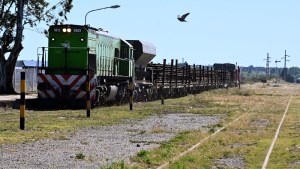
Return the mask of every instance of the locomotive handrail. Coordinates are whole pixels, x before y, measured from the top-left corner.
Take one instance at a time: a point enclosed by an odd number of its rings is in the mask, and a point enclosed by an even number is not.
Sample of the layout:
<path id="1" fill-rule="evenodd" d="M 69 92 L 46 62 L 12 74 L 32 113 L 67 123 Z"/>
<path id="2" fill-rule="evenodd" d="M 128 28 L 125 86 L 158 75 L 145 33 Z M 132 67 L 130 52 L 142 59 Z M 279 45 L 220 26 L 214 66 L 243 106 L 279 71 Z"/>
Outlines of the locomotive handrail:
<path id="1" fill-rule="evenodd" d="M 118 63 L 123 61 L 127 62 L 131 62 L 131 64 L 134 64 L 134 60 L 129 58 L 111 57 L 103 56 L 99 56 L 100 62 L 104 59 L 104 65 L 108 64 L 109 67 L 104 66 L 104 70 L 101 65 L 99 68 L 90 67 L 90 62 L 88 59 L 87 68 L 69 67 L 67 67 L 67 55 L 68 51 L 85 50 L 90 54 L 97 54 L 96 48 L 78 47 L 39 47 L 37 50 L 38 62 L 37 71 L 41 73 L 44 71 L 44 73 L 50 72 L 53 71 L 57 71 L 57 72 L 61 71 L 66 73 L 74 71 L 77 71 L 76 75 L 77 74 L 87 74 L 84 72 L 89 72 L 95 75 L 98 69 L 105 76 L 115 76 L 116 72 L 116 71 L 113 66 L 109 66 L 110 64 L 109 60 L 113 61 Z M 65 66 L 63 67 L 55 67 L 49 68 L 47 62 L 47 60 L 49 56 L 46 56 L 47 52 L 51 49 L 60 49 L 65 51 Z"/>

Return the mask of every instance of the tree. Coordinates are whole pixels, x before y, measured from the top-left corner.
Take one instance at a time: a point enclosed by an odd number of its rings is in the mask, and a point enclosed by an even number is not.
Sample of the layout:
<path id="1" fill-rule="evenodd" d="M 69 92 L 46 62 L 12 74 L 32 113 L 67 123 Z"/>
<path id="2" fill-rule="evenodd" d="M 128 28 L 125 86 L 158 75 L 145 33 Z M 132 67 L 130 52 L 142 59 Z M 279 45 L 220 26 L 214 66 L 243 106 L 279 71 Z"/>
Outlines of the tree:
<path id="1" fill-rule="evenodd" d="M 24 28 L 27 27 L 32 28 L 38 26 L 36 25 L 44 21 L 48 27 L 51 24 L 61 24 L 67 19 L 67 15 L 73 7 L 72 0 L 61 0 L 56 4 L 52 6 L 45 0 L 0 0 L 0 63 L 0 94 L 7 94 L 15 92 L 13 88 L 12 81 L 13 74 L 16 62 L 18 58 L 19 54 L 23 50 L 22 42 L 24 38 L 23 33 Z"/>
<path id="2" fill-rule="evenodd" d="M 300 73 L 300 68 L 298 67 L 291 67 L 288 69 L 288 73 L 295 77 L 299 77 Z"/>
<path id="3" fill-rule="evenodd" d="M 286 81 L 292 83 L 296 82 L 295 81 L 294 75 L 293 77 L 291 74 L 287 74 Z"/>

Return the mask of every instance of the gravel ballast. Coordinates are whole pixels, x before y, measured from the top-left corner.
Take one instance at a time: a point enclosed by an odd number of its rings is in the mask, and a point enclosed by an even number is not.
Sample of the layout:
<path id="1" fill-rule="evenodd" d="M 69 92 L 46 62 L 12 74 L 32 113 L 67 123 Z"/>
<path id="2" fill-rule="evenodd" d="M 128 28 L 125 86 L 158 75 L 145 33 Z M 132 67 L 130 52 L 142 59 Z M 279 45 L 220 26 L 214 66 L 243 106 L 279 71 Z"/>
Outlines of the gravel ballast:
<path id="1" fill-rule="evenodd" d="M 233 158 L 228 158 L 218 159 L 214 160 L 214 166 L 212 167 L 213 169 L 226 168 L 230 168 L 243 169 L 245 168 L 244 159 L 241 157 L 231 157 Z"/>
<path id="2" fill-rule="evenodd" d="M 1 168 L 87 168 L 98 168 L 110 165 L 115 162 L 119 162 L 123 161 L 130 164 L 130 158 L 136 155 L 136 153 L 142 150 L 148 150 L 158 147 L 160 143 L 168 141 L 174 137 L 178 132 L 196 130 L 207 130 L 207 127 L 219 123 L 221 119 L 221 115 L 211 116 L 204 116 L 193 114 L 179 113 L 156 116 L 152 116 L 146 119 L 138 121 L 136 120 L 128 120 L 123 124 L 110 126 L 94 127 L 88 127 L 77 131 L 68 137 L 61 140 L 56 140 L 46 139 L 30 143 L 22 144 L 7 144 L 0 146 L 0 164 Z"/>

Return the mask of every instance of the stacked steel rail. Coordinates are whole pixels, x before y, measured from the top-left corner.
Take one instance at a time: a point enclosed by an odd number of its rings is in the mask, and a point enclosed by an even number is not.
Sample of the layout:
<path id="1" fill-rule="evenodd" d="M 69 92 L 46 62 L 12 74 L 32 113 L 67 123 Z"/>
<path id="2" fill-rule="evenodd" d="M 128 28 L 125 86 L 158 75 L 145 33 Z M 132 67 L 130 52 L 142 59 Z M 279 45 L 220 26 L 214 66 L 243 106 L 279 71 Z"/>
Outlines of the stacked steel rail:
<path id="1" fill-rule="evenodd" d="M 149 63 L 145 73 L 143 79 L 148 82 L 152 85 L 152 93 L 151 99 L 157 99 L 161 98 L 163 100 L 164 98 L 181 97 L 190 94 L 196 94 L 207 90 L 220 88 L 237 86 L 239 82 L 235 80 L 238 75 L 239 71 L 235 70 L 239 67 L 232 64 L 219 64 L 212 66 L 194 65 L 196 64 L 191 65 L 184 63 L 179 64 L 177 60 L 173 61 L 173 58 L 169 64 L 166 63 L 166 59 L 164 59 L 162 64 L 160 63 Z M 140 101 L 144 101 L 149 98 L 149 93 L 143 93 L 141 92 L 136 94 L 135 100 Z M 143 97 L 140 96 L 143 95 Z"/>

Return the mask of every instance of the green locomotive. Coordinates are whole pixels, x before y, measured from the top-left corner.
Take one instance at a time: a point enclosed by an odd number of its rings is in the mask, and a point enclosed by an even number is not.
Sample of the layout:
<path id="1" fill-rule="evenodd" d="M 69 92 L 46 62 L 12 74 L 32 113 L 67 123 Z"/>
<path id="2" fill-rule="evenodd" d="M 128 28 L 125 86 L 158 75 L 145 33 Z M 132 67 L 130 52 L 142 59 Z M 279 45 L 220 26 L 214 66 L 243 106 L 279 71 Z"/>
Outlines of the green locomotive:
<path id="1" fill-rule="evenodd" d="M 156 53 L 155 47 L 151 44 L 142 42 L 137 40 L 133 40 L 127 41 L 117 37 L 109 35 L 108 33 L 85 25 L 54 25 L 49 27 L 48 47 L 42 47 L 38 49 L 38 59 L 41 63 L 39 68 L 38 77 L 38 99 L 73 101 L 80 101 L 85 100 L 87 94 L 85 82 L 89 76 L 90 86 L 90 98 L 93 103 L 105 102 L 117 99 L 121 100 L 125 98 L 128 81 L 135 81 L 135 67 L 145 65 L 155 57 Z M 138 51 L 139 56 L 134 55 L 134 50 Z M 138 47 L 140 49 L 134 49 L 134 46 Z M 135 62 L 136 59 L 140 62 Z"/>

